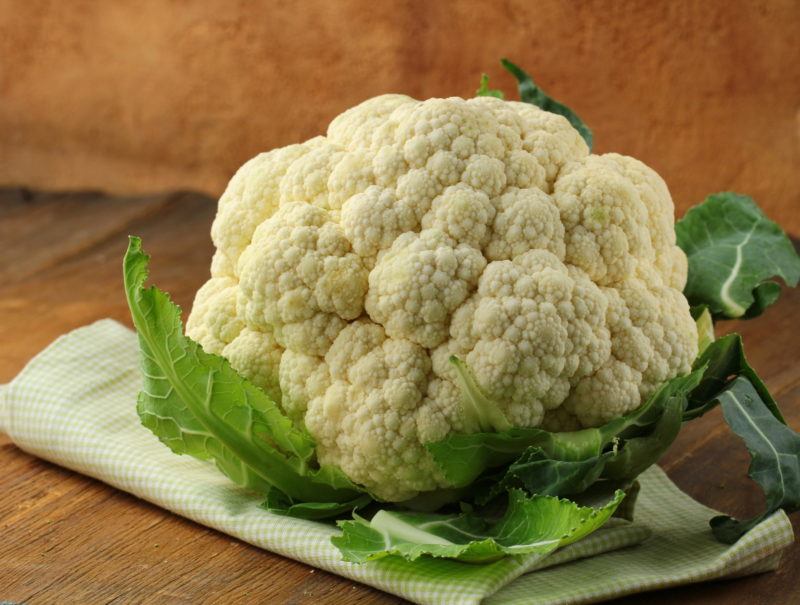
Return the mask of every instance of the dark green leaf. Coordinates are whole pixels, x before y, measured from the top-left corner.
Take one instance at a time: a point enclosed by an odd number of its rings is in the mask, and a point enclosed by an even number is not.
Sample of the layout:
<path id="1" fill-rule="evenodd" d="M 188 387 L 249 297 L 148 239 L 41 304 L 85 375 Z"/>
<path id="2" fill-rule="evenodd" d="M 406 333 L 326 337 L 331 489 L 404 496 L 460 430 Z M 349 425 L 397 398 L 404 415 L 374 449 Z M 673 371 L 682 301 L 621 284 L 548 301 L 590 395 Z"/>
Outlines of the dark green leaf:
<path id="1" fill-rule="evenodd" d="M 667 383 L 641 408 L 633 414 L 609 423 L 598 429 L 587 429 L 598 433 L 597 441 L 605 451 L 585 450 L 583 458 L 561 459 L 557 456 L 561 450 L 551 446 L 560 439 L 569 439 L 571 433 L 554 433 L 547 451 L 540 447 L 529 447 L 501 473 L 479 481 L 476 502 L 481 503 L 489 501 L 511 487 L 520 487 L 533 494 L 571 496 L 585 492 L 601 477 L 612 480 L 618 485 L 629 483 L 648 467 L 654 465 L 674 440 L 680 429 L 688 394 L 700 382 L 703 371 L 702 367 L 685 376 L 675 378 Z"/>
<path id="2" fill-rule="evenodd" d="M 512 74 L 517 80 L 521 101 L 533 104 L 547 111 L 564 116 L 583 138 L 591 152 L 593 141 L 592 132 L 576 113 L 565 105 L 551 98 L 539 87 L 535 84 L 530 75 L 509 60 L 504 58 L 500 61 L 504 68 Z"/>
<path id="3" fill-rule="evenodd" d="M 766 509 L 764 513 L 752 519 L 741 521 L 725 516 L 716 517 L 711 522 L 713 532 L 720 541 L 732 543 L 747 531 L 779 508 L 783 508 L 788 512 L 800 509 L 800 436 L 776 418 L 752 384 L 745 377 L 738 377 L 719 397 L 725 419 L 732 431 L 742 438 L 752 458 L 748 475 L 761 486 L 766 496 Z"/>
<path id="4" fill-rule="evenodd" d="M 284 494 L 276 489 L 271 489 L 266 495 L 266 500 L 261 506 L 272 513 L 311 520 L 320 520 L 336 518 L 340 518 L 345 515 L 349 515 L 354 511 L 369 505 L 373 500 L 369 494 L 364 494 L 352 500 L 344 502 L 293 502 Z"/>
<path id="5" fill-rule="evenodd" d="M 753 291 L 754 302 L 750 306 L 742 317 L 745 319 L 750 319 L 761 315 L 765 309 L 775 303 L 780 298 L 781 288 L 777 282 L 771 281 L 765 281 L 757 286 Z"/>
<path id="6" fill-rule="evenodd" d="M 547 457 L 541 448 L 528 448 L 520 457 L 509 466 L 508 476 L 516 478 L 521 486 L 530 493 L 535 494 L 557 496 L 567 496 L 583 492 L 599 478 L 603 470 L 607 460 L 615 455 L 614 451 L 605 452 L 599 455 L 578 461 L 568 461 L 552 460 Z"/>
<path id="7" fill-rule="evenodd" d="M 599 455 L 604 445 L 601 433 L 596 429 L 589 429 L 568 433 L 553 433 L 539 429 L 512 428 L 506 431 L 465 434 L 451 434 L 442 441 L 425 444 L 450 483 L 458 487 L 469 485 L 487 469 L 507 465 L 521 455 L 529 447 L 540 447 L 550 456 L 563 460 L 581 460 L 592 455 Z"/>
<path id="8" fill-rule="evenodd" d="M 639 481 L 627 482 L 622 486 L 617 487 L 625 492 L 626 496 L 621 504 L 614 513 L 614 516 L 629 521 L 634 521 L 635 513 L 635 507 L 641 487 Z M 603 486 L 603 480 L 594 485 Z M 586 504 L 579 500 L 579 504 Z M 612 485 L 616 482 L 607 482 Z"/>
<path id="9" fill-rule="evenodd" d="M 579 505 L 599 508 L 605 505 L 613 498 L 617 491 L 622 491 L 626 494 L 622 502 L 617 508 L 613 516 L 630 521 L 634 521 L 634 508 L 640 489 L 639 481 L 616 481 L 601 478 L 584 491 L 569 498 Z"/>
<path id="10" fill-rule="evenodd" d="M 485 503 L 512 487 L 519 487 L 531 494 L 557 496 L 562 497 L 582 493 L 598 480 L 609 458 L 614 457 L 614 452 L 610 451 L 583 460 L 573 461 L 553 460 L 548 457 L 541 448 L 532 447 L 526 449 L 520 457 L 510 464 L 504 476 L 492 484 L 490 489 L 476 499 L 477 504 Z"/>
<path id="11" fill-rule="evenodd" d="M 688 386 L 678 395 L 669 397 L 665 402 L 661 417 L 657 420 L 648 434 L 626 439 L 620 449 L 607 462 L 603 471 L 603 476 L 610 479 L 619 480 L 633 480 L 645 470 L 657 462 L 676 438 L 682 425 L 682 418 L 686 403 L 687 392 L 692 386 Z M 691 374 L 696 377 L 696 383 L 700 379 L 699 375 Z"/>
<path id="12" fill-rule="evenodd" d="M 687 255 L 689 264 L 688 280 L 684 292 L 691 305 L 707 305 L 715 318 L 754 317 L 778 299 L 780 288 L 773 278 L 781 278 L 788 286 L 795 287 L 800 279 L 800 259 L 791 242 L 778 225 L 767 218 L 750 197 L 728 192 L 708 196 L 705 201 L 689 210 L 675 225 L 678 244 Z"/>
<path id="13" fill-rule="evenodd" d="M 465 501 L 471 497 L 474 486 L 470 485 L 462 488 L 442 488 L 430 491 L 421 492 L 412 498 L 398 503 L 398 505 L 413 511 L 422 512 L 432 512 L 440 509 L 447 505 Z"/>
<path id="14" fill-rule="evenodd" d="M 694 364 L 695 370 L 702 367 L 706 368 L 699 385 L 693 389 L 689 397 L 689 402 L 683 418 L 686 421 L 699 417 L 717 405 L 717 397 L 736 376 L 744 376 L 750 381 L 767 407 L 778 420 L 785 423 L 777 404 L 760 378 L 749 364 L 745 356 L 741 336 L 732 332 L 710 344 L 697 359 Z"/>

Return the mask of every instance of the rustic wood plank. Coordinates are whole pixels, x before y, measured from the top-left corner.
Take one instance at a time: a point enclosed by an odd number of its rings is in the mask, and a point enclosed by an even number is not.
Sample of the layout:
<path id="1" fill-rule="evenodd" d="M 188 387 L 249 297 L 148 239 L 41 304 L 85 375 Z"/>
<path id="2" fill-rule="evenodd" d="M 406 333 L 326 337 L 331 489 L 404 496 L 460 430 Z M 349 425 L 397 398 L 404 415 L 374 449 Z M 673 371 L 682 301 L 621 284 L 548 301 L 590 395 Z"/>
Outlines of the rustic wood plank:
<path id="1" fill-rule="evenodd" d="M 36 605 L 57 601 L 89 603 L 243 603 L 247 602 L 308 603 L 398 603 L 402 600 L 255 548 L 171 514 L 103 484 L 26 455 L 0 436 L 0 513 L 0 598 Z M 212 249 L 207 233 L 214 209 L 213 201 L 197 194 L 185 193 L 143 198 L 111 198 L 100 195 L 47 195 L 7 191 L 0 193 L 0 340 L 0 383 L 11 379 L 30 357 L 63 332 L 105 316 L 130 324 L 121 285 L 120 264 L 128 233 L 141 235 L 153 259 L 153 279 L 187 309 L 195 291 L 206 277 Z M 687 426 L 661 464 L 682 489 L 705 504 L 739 515 L 756 512 L 763 501 L 746 476 L 747 454 L 736 438 L 725 430 L 717 410 Z M 724 324 L 723 329 L 741 331 L 747 342 L 750 359 L 778 398 L 791 425 L 800 427 L 800 344 L 794 336 L 800 317 L 800 292 L 793 291 L 755 322 Z M 800 602 L 800 588 L 794 576 L 800 567 L 800 548 L 793 546 L 778 572 L 730 582 L 717 582 L 621 599 L 618 603 L 695 603 L 742 604 Z"/>
<path id="2" fill-rule="evenodd" d="M 0 235 L 4 250 L 0 256 L 0 275 L 12 277 L 0 283 L 0 341 L 14 345 L 0 348 L 0 383 L 10 380 L 31 356 L 63 332 L 107 316 L 131 325 L 121 284 L 121 259 L 127 245 L 127 234 L 139 234 L 154 257 L 152 276 L 170 290 L 174 300 L 188 309 L 194 293 L 207 277 L 212 248 L 208 233 L 214 210 L 213 200 L 197 194 L 174 194 L 152 198 L 100 198 L 88 200 L 85 208 L 81 207 L 79 196 L 45 195 L 35 200 L 30 211 L 3 217 Z M 77 225 L 84 238 L 71 241 L 69 234 Z M 16 239 L 15 233 L 36 233 L 32 244 L 23 236 Z M 65 238 L 67 251 L 60 249 Z"/>

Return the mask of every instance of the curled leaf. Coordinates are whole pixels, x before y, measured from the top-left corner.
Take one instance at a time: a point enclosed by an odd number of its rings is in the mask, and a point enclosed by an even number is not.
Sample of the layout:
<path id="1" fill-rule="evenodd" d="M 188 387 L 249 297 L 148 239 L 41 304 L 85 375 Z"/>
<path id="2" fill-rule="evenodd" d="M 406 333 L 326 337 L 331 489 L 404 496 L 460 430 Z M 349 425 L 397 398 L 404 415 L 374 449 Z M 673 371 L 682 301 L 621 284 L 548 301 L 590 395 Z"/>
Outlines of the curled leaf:
<path id="1" fill-rule="evenodd" d="M 624 497 L 624 492 L 617 491 L 611 500 L 600 508 L 582 507 L 571 501 L 547 496 L 528 496 L 520 490 L 510 490 L 506 512 L 497 520 L 471 512 L 450 515 L 400 512 L 381 510 L 370 521 L 357 517 L 352 521 L 339 522 L 343 534 L 331 538 L 347 562 L 361 563 L 393 555 L 412 561 L 424 556 L 453 559 L 473 563 L 487 563 L 509 555 L 537 553 L 545 555 L 560 547 L 578 540 L 599 528 L 612 516 Z"/>

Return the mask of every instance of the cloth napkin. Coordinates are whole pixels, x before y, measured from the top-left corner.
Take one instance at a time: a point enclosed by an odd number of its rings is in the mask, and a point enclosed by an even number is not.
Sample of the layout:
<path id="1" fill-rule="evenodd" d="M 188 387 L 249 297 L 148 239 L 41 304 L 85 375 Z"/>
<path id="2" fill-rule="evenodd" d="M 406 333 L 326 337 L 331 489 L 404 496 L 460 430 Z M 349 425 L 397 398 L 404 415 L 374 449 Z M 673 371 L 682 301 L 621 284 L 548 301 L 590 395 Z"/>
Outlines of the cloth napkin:
<path id="1" fill-rule="evenodd" d="M 652 468 L 641 477 L 635 524 L 617 520 L 579 542 L 546 556 L 516 557 L 481 566 L 431 558 L 413 563 L 392 557 L 362 565 L 344 563 L 328 539 L 338 531 L 331 525 L 274 515 L 262 509 L 260 498 L 235 486 L 208 463 L 173 454 L 139 423 L 134 407 L 140 383 L 136 334 L 115 321 L 103 320 L 64 335 L 33 359 L 11 383 L 0 389 L 0 428 L 24 451 L 98 479 L 180 515 L 260 547 L 418 602 L 434 604 L 520 603 L 545 605 L 594 602 L 627 594 L 686 583 L 758 573 L 777 568 L 783 550 L 794 540 L 787 514 L 779 510 L 731 546 L 718 543 L 712 537 L 707 522 L 716 513 L 683 494 L 659 468 Z"/>

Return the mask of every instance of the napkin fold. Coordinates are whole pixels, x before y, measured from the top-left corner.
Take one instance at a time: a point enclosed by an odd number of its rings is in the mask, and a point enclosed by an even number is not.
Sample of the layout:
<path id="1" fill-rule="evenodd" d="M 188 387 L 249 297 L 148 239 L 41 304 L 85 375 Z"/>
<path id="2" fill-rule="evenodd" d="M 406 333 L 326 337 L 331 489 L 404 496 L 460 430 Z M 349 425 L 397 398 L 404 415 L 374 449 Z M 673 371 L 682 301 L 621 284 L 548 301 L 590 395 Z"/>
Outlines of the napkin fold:
<path id="1" fill-rule="evenodd" d="M 423 604 L 525 604 L 550 605 L 594 602 L 627 594 L 692 582 L 764 572 L 777 568 L 783 550 L 794 540 L 791 524 L 783 510 L 772 514 L 733 545 L 719 544 L 711 535 L 707 521 L 717 513 L 683 494 L 660 469 L 653 467 L 640 477 L 641 489 L 636 506 L 636 523 L 614 520 L 599 531 L 548 556 L 533 555 L 506 559 L 482 567 L 446 560 L 428 559 L 411 563 L 392 557 L 362 565 L 344 563 L 329 540 L 337 531 L 333 525 L 274 515 L 260 507 L 261 498 L 235 486 L 208 463 L 172 453 L 138 421 L 134 406 L 141 381 L 138 368 L 138 348 L 135 333 L 113 320 L 102 320 L 61 337 L 33 359 L 12 382 L 0 388 L 0 427 L 21 450 L 97 479 L 185 517 L 259 547 Z"/>

